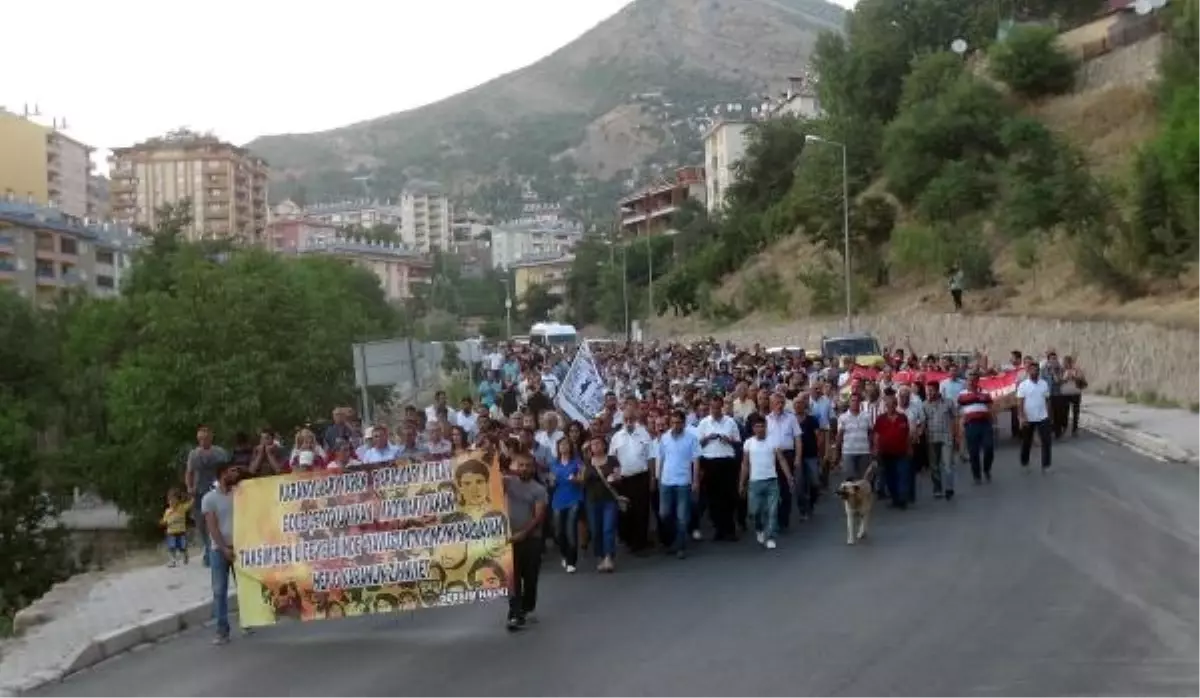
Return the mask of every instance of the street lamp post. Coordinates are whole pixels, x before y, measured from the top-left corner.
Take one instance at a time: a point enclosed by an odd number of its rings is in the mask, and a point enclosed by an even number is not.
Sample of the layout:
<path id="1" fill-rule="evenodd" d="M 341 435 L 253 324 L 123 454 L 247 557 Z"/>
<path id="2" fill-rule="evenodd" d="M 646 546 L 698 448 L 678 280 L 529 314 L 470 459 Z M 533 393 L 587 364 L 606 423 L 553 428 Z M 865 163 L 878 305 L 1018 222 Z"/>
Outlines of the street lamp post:
<path id="1" fill-rule="evenodd" d="M 624 332 L 627 342 L 631 337 L 631 332 L 628 285 L 628 256 L 629 244 L 621 244 L 622 254 L 622 295 L 624 318 Z M 617 242 L 611 239 L 604 241 L 610 252 L 610 267 L 615 267 L 615 249 Z"/>
<path id="2" fill-rule="evenodd" d="M 506 339 L 511 341 L 512 337 L 512 307 L 511 288 L 510 284 L 511 278 L 507 273 L 505 279 L 505 300 L 506 322 Z"/>
<path id="3" fill-rule="evenodd" d="M 628 270 L 627 266 L 628 260 L 628 246 L 622 246 L 622 285 L 624 316 L 624 330 L 626 341 L 630 341 L 631 337 L 631 329 L 629 311 L 628 280 Z"/>
<path id="4" fill-rule="evenodd" d="M 842 153 L 843 215 L 844 272 L 845 290 L 845 320 L 847 332 L 852 330 L 852 301 L 851 296 L 852 290 L 850 252 L 849 211 L 848 161 L 846 144 L 809 134 L 805 136 L 806 142 L 826 144 L 840 148 Z"/>

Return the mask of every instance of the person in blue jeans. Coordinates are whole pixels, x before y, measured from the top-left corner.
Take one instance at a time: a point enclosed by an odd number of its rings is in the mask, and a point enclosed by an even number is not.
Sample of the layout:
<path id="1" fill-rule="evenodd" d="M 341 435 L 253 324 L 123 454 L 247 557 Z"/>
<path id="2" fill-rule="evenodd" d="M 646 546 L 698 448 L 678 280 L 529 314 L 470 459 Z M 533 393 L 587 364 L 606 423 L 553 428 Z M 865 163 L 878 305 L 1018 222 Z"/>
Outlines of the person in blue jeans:
<path id="1" fill-rule="evenodd" d="M 674 520 L 674 535 L 670 549 L 681 559 L 686 558 L 686 541 L 689 534 L 690 509 L 693 498 L 698 495 L 700 486 L 699 459 L 701 450 L 698 438 L 692 431 L 685 429 L 686 415 L 682 410 L 674 410 L 669 418 L 670 429 L 659 438 L 656 463 L 656 479 L 659 484 L 660 495 L 659 504 L 659 518 L 664 523 Z"/>
<path id="2" fill-rule="evenodd" d="M 557 454 L 550 465 L 554 484 L 551 506 L 554 518 L 554 529 L 564 569 L 569 573 L 575 573 L 578 560 L 578 522 L 584 499 L 583 484 L 584 471 L 582 463 L 573 441 L 565 436 L 559 439 L 555 447 Z"/>
<path id="3" fill-rule="evenodd" d="M 597 569 L 601 572 L 611 572 L 615 570 L 614 561 L 616 549 L 618 502 L 614 487 L 620 478 L 619 461 L 613 456 L 609 456 L 604 437 L 596 435 L 589 441 L 588 454 L 584 461 L 584 492 L 589 519 L 589 526 L 596 556 L 599 560 Z"/>
<path id="4" fill-rule="evenodd" d="M 213 644 L 223 645 L 229 642 L 230 626 L 228 618 L 228 604 L 229 582 L 233 572 L 234 562 L 233 538 L 234 532 L 234 489 L 242 474 L 241 466 L 230 463 L 219 465 L 216 486 L 202 497 L 201 510 L 210 542 L 206 555 L 210 566 L 214 604 L 213 611 L 217 634 Z"/>

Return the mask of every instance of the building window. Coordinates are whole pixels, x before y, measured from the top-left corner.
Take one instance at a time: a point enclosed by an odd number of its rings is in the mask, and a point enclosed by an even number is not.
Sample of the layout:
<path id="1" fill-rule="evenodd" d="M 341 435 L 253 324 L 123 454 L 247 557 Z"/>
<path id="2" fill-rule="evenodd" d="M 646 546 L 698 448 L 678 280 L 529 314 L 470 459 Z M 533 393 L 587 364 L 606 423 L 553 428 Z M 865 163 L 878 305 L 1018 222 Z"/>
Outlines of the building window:
<path id="1" fill-rule="evenodd" d="M 112 265 L 115 263 L 115 256 L 114 252 L 106 250 L 97 250 L 95 262 L 99 264 Z"/>
<path id="2" fill-rule="evenodd" d="M 102 275 L 98 275 L 96 279 L 97 287 L 104 289 L 115 289 L 115 281 L 112 276 Z"/>
<path id="3" fill-rule="evenodd" d="M 61 237 L 59 241 L 59 250 L 62 254 L 77 255 L 79 251 L 77 242 L 75 239 L 66 237 Z"/>
<path id="4" fill-rule="evenodd" d="M 56 278 L 56 272 L 54 263 L 49 261 L 38 259 L 36 263 L 35 273 L 38 278 Z"/>
<path id="5" fill-rule="evenodd" d="M 12 272 L 17 271 L 17 267 L 16 260 L 10 255 L 0 255 L 0 272 Z"/>
<path id="6" fill-rule="evenodd" d="M 38 233 L 36 237 L 36 249 L 39 251 L 44 251 L 53 252 L 55 249 L 54 235 L 47 233 Z"/>

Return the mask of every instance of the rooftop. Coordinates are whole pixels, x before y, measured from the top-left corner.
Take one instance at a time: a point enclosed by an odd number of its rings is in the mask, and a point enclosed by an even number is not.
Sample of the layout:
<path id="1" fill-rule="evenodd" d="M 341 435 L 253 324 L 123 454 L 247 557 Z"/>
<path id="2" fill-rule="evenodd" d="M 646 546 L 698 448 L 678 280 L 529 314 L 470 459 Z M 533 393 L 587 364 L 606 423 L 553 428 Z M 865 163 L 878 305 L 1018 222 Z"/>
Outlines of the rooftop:
<path id="1" fill-rule="evenodd" d="M 111 153 L 114 157 L 141 152 L 176 149 L 188 150 L 197 149 L 228 149 L 239 155 L 253 159 L 265 167 L 269 163 L 265 160 L 246 149 L 221 140 L 210 133 L 199 133 L 186 129 L 181 128 L 159 137 L 154 137 L 128 147 L 113 148 Z"/>
<path id="2" fill-rule="evenodd" d="M 375 242 L 360 238 L 335 237 L 331 239 L 326 238 L 310 239 L 297 251 L 302 254 L 307 253 L 333 253 L 384 256 L 408 259 L 415 262 L 431 263 L 424 257 L 422 250 L 396 243 L 380 242 Z"/>
<path id="3" fill-rule="evenodd" d="M 68 234 L 80 239 L 123 249 L 131 249 L 140 244 L 142 238 L 130 227 L 110 221 L 97 221 L 89 219 L 79 219 L 68 215 L 57 209 L 10 199 L 0 199 L 0 221 L 10 224 Z"/>
<path id="4" fill-rule="evenodd" d="M 574 254 L 569 254 L 547 253 L 547 254 L 523 256 L 517 261 L 509 265 L 510 268 L 525 268 L 543 266 L 554 264 L 569 264 L 573 262 L 575 258 Z"/>

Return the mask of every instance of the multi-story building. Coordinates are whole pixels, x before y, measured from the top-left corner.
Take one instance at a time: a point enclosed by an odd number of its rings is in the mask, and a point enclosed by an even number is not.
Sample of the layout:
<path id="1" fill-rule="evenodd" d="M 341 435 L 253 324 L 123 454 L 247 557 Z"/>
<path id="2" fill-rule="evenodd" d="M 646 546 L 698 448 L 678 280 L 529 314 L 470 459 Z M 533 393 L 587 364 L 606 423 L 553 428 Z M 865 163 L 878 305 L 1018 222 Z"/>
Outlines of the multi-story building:
<path id="1" fill-rule="evenodd" d="M 546 289 L 549 294 L 563 298 L 566 293 L 566 280 L 574 260 L 574 254 L 555 254 L 546 256 L 527 258 L 511 265 L 514 293 L 518 300 L 518 305 L 523 306 L 527 294 L 532 287 L 540 286 Z"/>
<path id="2" fill-rule="evenodd" d="M 747 139 L 747 131 L 753 125 L 746 121 L 719 121 L 704 134 L 706 201 L 708 212 L 712 214 L 720 210 L 724 205 L 728 189 L 736 180 L 735 164 L 744 158 Z"/>
<path id="3" fill-rule="evenodd" d="M 89 177 L 88 190 L 88 212 L 87 217 L 91 219 L 102 220 L 110 218 L 109 197 L 109 179 L 101 175 L 93 175 Z"/>
<path id="4" fill-rule="evenodd" d="M 633 194 L 618 201 L 622 230 L 625 235 L 639 236 L 658 235 L 671 230 L 673 218 L 686 201 L 693 200 L 704 206 L 707 198 L 704 167 L 685 167 L 677 170 L 674 176 L 663 177 Z"/>
<path id="5" fill-rule="evenodd" d="M 401 217 L 400 238 L 403 243 L 428 253 L 437 250 L 448 251 L 452 249 L 452 217 L 450 203 L 440 185 L 430 182 L 413 182 L 406 188 L 401 197 Z"/>
<path id="6" fill-rule="evenodd" d="M 537 221 L 523 220 L 492 226 L 490 235 L 491 261 L 493 268 L 506 269 L 528 258 L 556 257 L 567 253 L 582 239 L 583 231 L 581 226 L 563 223 L 545 224 Z"/>
<path id="7" fill-rule="evenodd" d="M 50 127 L 40 124 L 26 117 L 0 108 L 0 195 L 11 195 L 28 203 L 60 209 L 69 215 L 81 218 L 98 215 L 90 204 L 89 179 L 92 174 L 91 148 L 68 136 L 59 127 L 56 119 Z"/>
<path id="8" fill-rule="evenodd" d="M 189 239 L 234 237 L 253 242 L 260 241 L 268 219 L 268 167 L 266 161 L 241 148 L 208 135 L 181 130 L 131 146 L 113 150 L 110 160 L 110 204 L 113 217 L 125 223 L 151 227 L 157 224 L 158 209 L 165 205 L 190 201 L 192 221 L 186 232 Z"/>
<path id="9" fill-rule="evenodd" d="M 141 238 L 128 227 L 109 223 L 94 223 L 66 214 L 61 210 L 6 198 L 0 200 L 0 288 L 8 287 L 40 304 L 49 305 L 64 289 L 77 288 L 97 296 L 112 296 L 118 293 L 122 277 L 130 265 L 130 258 Z"/>
<path id="10" fill-rule="evenodd" d="M 388 202 L 365 200 L 347 201 L 325 204 L 317 204 L 300 209 L 300 214 L 308 218 L 337 227 L 357 227 L 368 229 L 381 225 L 395 226 L 398 230 L 401 226 L 402 214 L 402 207 Z M 276 207 L 276 214 L 280 213 L 285 204 L 296 205 L 287 200 Z"/>
<path id="11" fill-rule="evenodd" d="M 268 223 L 265 229 L 262 242 L 268 250 L 276 252 L 295 252 L 308 246 L 310 242 L 331 240 L 338 237 L 342 229 L 338 226 L 307 217 L 300 218 L 275 218 Z"/>
<path id="12" fill-rule="evenodd" d="M 419 251 L 400 244 L 370 242 L 340 237 L 328 239 L 311 239 L 296 251 L 302 255 L 327 255 L 371 271 L 378 277 L 388 300 L 392 302 L 400 302 L 413 298 L 415 286 L 430 282 L 433 263 Z"/>
<path id="13" fill-rule="evenodd" d="M 462 209 L 454 208 L 451 227 L 452 244 L 457 249 L 481 237 L 489 230 L 488 218 L 468 209 Z"/>

